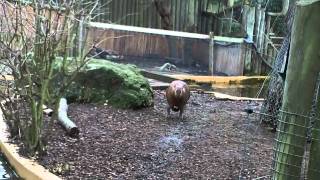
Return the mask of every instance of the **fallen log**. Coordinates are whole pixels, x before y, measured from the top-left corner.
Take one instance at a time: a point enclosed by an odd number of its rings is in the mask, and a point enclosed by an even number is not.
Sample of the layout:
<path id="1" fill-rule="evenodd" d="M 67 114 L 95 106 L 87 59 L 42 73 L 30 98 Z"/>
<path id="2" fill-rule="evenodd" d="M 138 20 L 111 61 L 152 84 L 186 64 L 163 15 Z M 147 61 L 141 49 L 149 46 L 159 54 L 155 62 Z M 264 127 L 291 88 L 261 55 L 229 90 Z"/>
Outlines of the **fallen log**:
<path id="1" fill-rule="evenodd" d="M 79 129 L 78 128 L 73 121 L 72 121 L 68 118 L 67 113 L 68 108 L 67 101 L 65 98 L 61 98 L 59 103 L 58 116 L 58 121 L 66 130 L 69 136 L 74 137 L 78 137 L 79 133 Z"/>

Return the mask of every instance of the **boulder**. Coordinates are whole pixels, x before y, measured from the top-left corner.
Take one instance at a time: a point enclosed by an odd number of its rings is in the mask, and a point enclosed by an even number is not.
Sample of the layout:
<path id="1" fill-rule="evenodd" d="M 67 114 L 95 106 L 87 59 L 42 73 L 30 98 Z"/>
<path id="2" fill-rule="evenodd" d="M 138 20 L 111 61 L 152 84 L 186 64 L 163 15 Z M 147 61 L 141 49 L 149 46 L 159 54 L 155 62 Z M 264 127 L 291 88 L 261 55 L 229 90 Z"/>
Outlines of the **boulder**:
<path id="1" fill-rule="evenodd" d="M 77 76 L 74 81 L 67 90 L 65 96 L 69 102 L 74 102 L 99 103 L 106 103 L 118 108 L 134 108 L 132 109 L 147 107 L 153 105 L 153 92 L 146 78 L 141 74 L 139 69 L 136 66 L 132 65 L 119 64 L 105 60 L 97 59 L 91 59 L 81 72 Z"/>

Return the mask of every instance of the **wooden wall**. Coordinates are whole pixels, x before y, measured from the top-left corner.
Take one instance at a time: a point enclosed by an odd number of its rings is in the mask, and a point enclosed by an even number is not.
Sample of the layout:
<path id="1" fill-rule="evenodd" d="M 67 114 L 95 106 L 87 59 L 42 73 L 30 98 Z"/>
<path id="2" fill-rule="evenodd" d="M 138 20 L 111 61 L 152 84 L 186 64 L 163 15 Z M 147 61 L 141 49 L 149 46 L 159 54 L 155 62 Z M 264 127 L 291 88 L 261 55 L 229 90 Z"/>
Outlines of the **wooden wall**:
<path id="1" fill-rule="evenodd" d="M 160 17 L 157 12 L 152 0 L 100 0 L 99 3 L 100 3 L 97 10 L 97 15 L 94 21 L 98 22 L 107 23 L 113 23 L 117 24 L 161 29 L 161 23 Z M 171 19 L 173 27 L 172 30 L 190 32 L 207 33 L 213 31 L 216 24 L 217 17 L 216 19 L 213 14 L 222 11 L 226 8 L 226 3 L 222 1 L 216 0 L 215 1 L 209 0 L 163 0 L 167 1 L 170 7 L 171 15 Z M 240 0 L 236 0 L 235 2 L 240 3 Z"/>
<path id="2" fill-rule="evenodd" d="M 175 36 L 170 36 L 177 50 L 177 57 L 170 57 L 170 51 L 167 36 L 162 34 L 155 34 L 147 33 L 151 29 L 145 29 L 146 33 L 140 32 L 121 30 L 106 28 L 90 27 L 89 34 L 89 43 L 91 44 L 101 42 L 98 46 L 105 49 L 110 49 L 116 51 L 121 55 L 123 55 L 130 59 L 130 57 L 139 57 L 144 60 L 150 58 L 150 60 L 162 60 L 170 58 L 175 58 L 180 59 L 187 64 L 187 59 L 192 59 L 195 63 L 191 63 L 192 66 L 196 63 L 203 67 L 208 67 L 209 57 L 209 38 L 205 39 L 205 35 L 200 38 L 181 37 Z M 224 73 L 228 75 L 244 75 L 244 64 L 245 58 L 244 56 L 246 49 L 243 43 L 231 43 L 231 45 L 219 45 L 219 43 L 215 43 L 214 50 L 215 69 L 217 72 Z M 160 30 L 156 30 L 167 34 L 170 31 Z M 173 32 L 171 33 L 179 34 L 179 32 Z M 194 34 L 188 33 L 195 36 L 198 34 Z"/>
<path id="3" fill-rule="evenodd" d="M 105 49 L 111 49 L 117 52 L 122 55 L 126 56 L 137 57 L 155 57 L 161 59 L 170 58 L 170 54 L 168 40 L 166 36 L 154 34 L 135 32 L 128 32 L 119 30 L 107 29 L 91 28 L 88 35 L 90 44 L 95 43 L 102 41 L 98 46 Z M 187 42 L 191 42 L 192 53 L 191 54 L 195 60 L 205 64 L 208 58 L 208 41 L 202 40 L 192 39 Z M 184 51 L 185 47 L 186 39 L 179 37 L 171 37 L 175 46 L 177 50 L 177 57 L 173 57 L 180 59 L 184 58 L 186 52 Z"/>
<path id="4" fill-rule="evenodd" d="M 244 75 L 244 68 L 245 56 L 244 58 L 245 52 L 245 47 L 243 43 L 239 43 L 230 45 L 219 45 L 215 43 L 214 49 L 215 67 L 215 71 L 224 73 L 228 75 Z"/>

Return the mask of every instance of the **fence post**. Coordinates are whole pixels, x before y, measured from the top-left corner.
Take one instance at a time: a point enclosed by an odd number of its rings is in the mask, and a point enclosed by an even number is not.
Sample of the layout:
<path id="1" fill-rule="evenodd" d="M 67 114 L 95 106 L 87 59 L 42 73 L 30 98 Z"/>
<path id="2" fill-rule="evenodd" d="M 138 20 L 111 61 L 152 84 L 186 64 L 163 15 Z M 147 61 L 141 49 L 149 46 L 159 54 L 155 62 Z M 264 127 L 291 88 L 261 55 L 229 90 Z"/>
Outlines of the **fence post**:
<path id="1" fill-rule="evenodd" d="M 213 32 L 210 32 L 210 36 L 209 49 L 209 72 L 212 77 L 214 74 L 215 69 L 214 56 L 214 36 Z"/>
<path id="2" fill-rule="evenodd" d="M 320 12 L 320 0 L 312 2 L 311 4 L 303 4 L 307 2 L 299 1 L 297 4 L 297 11 L 301 13 L 295 15 L 301 20 L 299 25 L 303 32 L 298 35 L 303 34 L 303 38 L 305 47 L 305 54 L 306 60 L 308 59 L 312 60 L 315 64 L 310 64 L 310 66 L 316 65 L 315 69 L 319 74 L 320 70 L 320 65 L 319 61 L 320 53 L 319 49 L 320 47 L 320 38 L 319 31 L 320 27 L 318 19 Z M 320 111 L 319 106 L 316 102 L 315 104 L 315 110 L 314 115 L 315 121 L 312 128 L 312 141 L 310 151 L 308 170 L 308 179 L 318 179 L 320 176 L 320 159 L 319 155 L 320 151 L 320 124 L 319 115 Z M 319 101 L 318 93 L 314 100 Z M 316 77 L 314 72 L 312 79 Z M 316 91 L 320 91 L 318 86 Z M 302 25 L 303 22 L 303 27 L 301 27 Z"/>
<path id="3" fill-rule="evenodd" d="M 281 115 L 277 129 L 277 134 L 275 150 L 273 179 L 284 179 L 301 180 L 302 163 L 304 158 L 306 141 L 306 134 L 310 119 L 309 114 L 312 106 L 314 90 L 316 89 L 317 76 L 320 71 L 319 51 L 320 43 L 320 36 L 318 32 L 320 25 L 318 22 L 320 7 L 320 1 L 316 2 L 309 1 L 310 5 L 302 4 L 307 2 L 302 0 L 297 2 L 291 36 L 290 51 L 283 96 L 283 101 L 281 111 Z M 310 160 L 308 168 L 308 179 L 318 179 L 320 174 L 319 166 L 320 162 L 319 153 L 319 133 L 320 121 L 315 121 L 312 137 L 313 137 L 310 153 Z M 316 113 L 318 115 L 320 111 L 318 107 Z"/>

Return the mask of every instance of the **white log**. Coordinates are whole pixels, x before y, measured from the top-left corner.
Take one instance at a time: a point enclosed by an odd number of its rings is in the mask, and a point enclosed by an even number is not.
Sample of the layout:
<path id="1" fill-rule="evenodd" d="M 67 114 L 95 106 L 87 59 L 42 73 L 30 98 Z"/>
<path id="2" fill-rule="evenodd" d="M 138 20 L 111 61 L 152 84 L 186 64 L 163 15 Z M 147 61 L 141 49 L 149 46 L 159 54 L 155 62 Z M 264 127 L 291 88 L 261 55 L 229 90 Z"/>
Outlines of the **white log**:
<path id="1" fill-rule="evenodd" d="M 58 121 L 66 130 L 69 135 L 73 137 L 77 137 L 79 134 L 79 130 L 75 123 L 68 118 L 67 113 L 68 108 L 67 101 L 65 98 L 61 98 L 59 103 L 58 116 Z"/>

